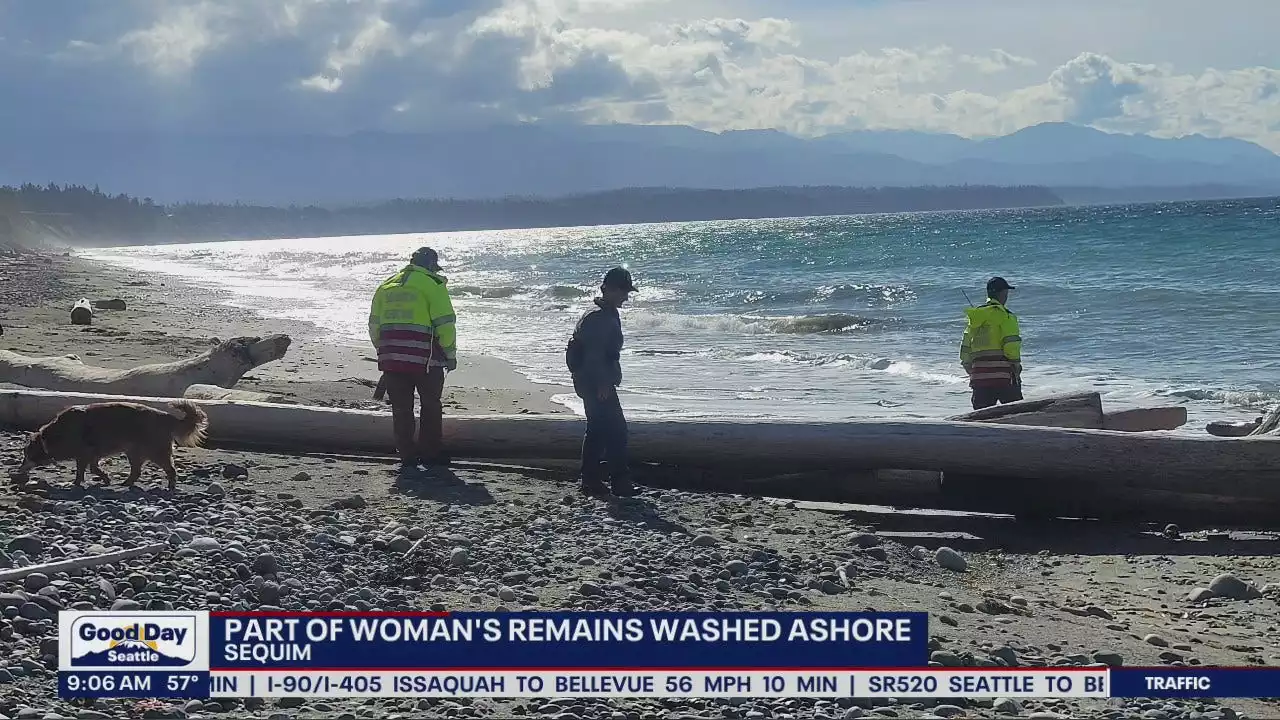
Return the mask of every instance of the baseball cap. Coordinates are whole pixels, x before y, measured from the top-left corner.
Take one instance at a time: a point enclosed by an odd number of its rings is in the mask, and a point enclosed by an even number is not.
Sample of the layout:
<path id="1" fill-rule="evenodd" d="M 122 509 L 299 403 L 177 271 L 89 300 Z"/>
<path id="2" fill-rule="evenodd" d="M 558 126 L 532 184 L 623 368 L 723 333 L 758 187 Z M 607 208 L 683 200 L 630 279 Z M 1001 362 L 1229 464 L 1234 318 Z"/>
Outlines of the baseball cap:
<path id="1" fill-rule="evenodd" d="M 415 250 L 411 258 L 411 263 L 430 269 L 438 266 L 438 253 L 431 247 L 424 246 Z"/>
<path id="2" fill-rule="evenodd" d="M 991 278 L 986 285 L 987 293 L 997 292 L 1003 290 L 1014 290 L 1017 288 L 1011 285 L 1002 277 L 997 276 Z"/>
<path id="3" fill-rule="evenodd" d="M 626 290 L 630 292 L 637 291 L 630 272 L 622 267 L 615 267 L 606 273 L 602 282 L 602 287 L 607 287 Z"/>

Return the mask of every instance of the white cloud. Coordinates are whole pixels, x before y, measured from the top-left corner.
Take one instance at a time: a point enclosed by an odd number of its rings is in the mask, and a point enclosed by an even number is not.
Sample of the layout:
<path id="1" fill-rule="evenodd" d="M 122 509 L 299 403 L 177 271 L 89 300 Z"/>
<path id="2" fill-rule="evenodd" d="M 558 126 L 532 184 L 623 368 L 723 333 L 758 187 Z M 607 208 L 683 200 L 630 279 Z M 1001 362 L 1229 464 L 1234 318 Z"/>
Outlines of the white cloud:
<path id="1" fill-rule="evenodd" d="M 769 6 L 789 17 L 733 16 L 712 0 L 133 0 L 66 21 L 37 3 L 1 6 L 0 90 L 27 114 L 14 119 L 19 127 L 44 127 L 53 113 L 59 123 L 95 122 L 116 127 L 182 127 L 344 132 L 368 129 L 416 130 L 446 124 L 548 118 L 588 121 L 677 122 L 715 130 L 770 127 L 807 135 L 852 128 L 910 128 L 980 136 L 1007 133 L 1042 121 L 1072 121 L 1118 131 L 1241 137 L 1280 150 L 1280 70 L 1265 63 L 1188 67 L 1188 57 L 1208 56 L 1202 42 L 1192 55 L 1179 36 L 1162 41 L 1155 25 L 1133 26 L 1171 3 L 1190 13 L 1189 0 L 1139 0 L 1103 6 L 1100 0 L 1080 0 L 1109 20 L 1084 22 L 1079 11 L 1006 0 L 954 0 L 923 14 L 918 3 L 879 3 L 869 7 L 807 2 Z M 75 97 L 83 110 L 69 115 L 46 106 L 55 97 Z M 1246 59 L 1221 39 L 1206 39 L 1220 59 Z M 1270 12 L 1253 0 L 1221 0 L 1215 28 L 1233 1 Z M 1143 36 L 1142 43 L 1123 43 L 1116 22 Z M 1170 23 L 1180 28 L 1192 21 L 1170 11 Z M 1002 40 L 991 26 L 996 20 L 1007 30 Z M 908 36 L 924 44 L 903 45 Z"/>

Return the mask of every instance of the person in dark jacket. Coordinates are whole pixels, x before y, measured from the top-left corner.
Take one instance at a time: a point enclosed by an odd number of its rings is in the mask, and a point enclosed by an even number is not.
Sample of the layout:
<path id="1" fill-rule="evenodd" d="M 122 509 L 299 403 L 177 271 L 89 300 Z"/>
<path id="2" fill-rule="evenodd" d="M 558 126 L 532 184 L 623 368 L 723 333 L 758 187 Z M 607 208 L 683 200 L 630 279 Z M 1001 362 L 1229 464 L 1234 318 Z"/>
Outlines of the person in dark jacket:
<path id="1" fill-rule="evenodd" d="M 629 271 L 619 267 L 608 271 L 602 281 L 600 297 L 593 300 L 596 306 L 579 320 L 566 350 L 566 361 L 572 376 L 576 394 L 583 400 L 587 426 L 582 449 L 581 490 L 584 494 L 595 495 L 605 494 L 601 461 L 606 465 L 612 493 L 617 496 L 630 496 L 636 493 L 629 476 L 627 453 L 627 425 L 617 392 L 622 380 L 620 356 L 624 341 L 619 309 L 636 289 Z"/>

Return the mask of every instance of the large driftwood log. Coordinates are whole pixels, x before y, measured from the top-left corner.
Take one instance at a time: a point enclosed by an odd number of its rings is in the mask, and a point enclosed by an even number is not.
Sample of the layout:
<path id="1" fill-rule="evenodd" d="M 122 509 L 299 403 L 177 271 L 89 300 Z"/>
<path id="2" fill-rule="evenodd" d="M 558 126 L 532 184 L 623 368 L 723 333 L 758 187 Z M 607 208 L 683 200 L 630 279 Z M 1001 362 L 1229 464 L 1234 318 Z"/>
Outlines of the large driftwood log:
<path id="1" fill-rule="evenodd" d="M 1102 429 L 1129 432 L 1139 432 L 1176 429 L 1187 422 L 1187 408 L 1179 406 L 1133 409 L 1108 413 L 1104 412 L 1100 392 L 1084 392 L 1023 401 L 996 406 L 952 417 L 954 421 L 999 423 L 1020 425 L 1088 429 Z"/>
<path id="2" fill-rule="evenodd" d="M 782 471 L 902 469 L 997 474 L 1008 477 L 1079 482 L 1086 479 L 1201 493 L 1210 482 L 1222 494 L 1280 496 L 1280 438 L 1230 439 L 949 421 L 862 421 L 632 420 L 629 444 L 635 461 L 675 465 L 748 468 L 761 473 L 775 467 Z M 393 452 L 390 413 L 290 405 L 196 401 L 210 413 L 211 439 L 279 448 Z M 584 422 L 567 416 L 491 415 L 487 416 L 450 416 L 445 423 L 445 440 L 456 457 L 578 457 Z M 97 395 L 32 391 L 0 391 L 0 423 L 23 428 L 37 427 L 68 406 L 120 398 Z M 167 400 L 153 397 L 136 399 L 160 408 Z"/>
<path id="3" fill-rule="evenodd" d="M 643 470 L 656 466 L 675 467 L 690 487 L 821 500 L 1024 513 L 1071 514 L 1087 517 L 1129 516 L 1164 522 L 1204 519 L 1216 512 L 1227 518 L 1273 521 L 1280 516 L 1280 437 L 1233 439 L 947 421 L 774 422 L 754 421 L 632 420 L 630 449 L 634 460 Z M 196 401 L 210 414 L 210 437 L 215 442 L 294 451 L 394 453 L 390 413 L 288 405 Z M 445 442 L 458 458 L 547 458 L 573 461 L 580 452 L 583 421 L 569 416 L 489 415 L 445 418 Z M 68 406 L 122 398 L 109 396 L 33 391 L 0 391 L 0 424 L 27 429 L 37 427 Z M 945 472 L 941 489 L 931 473 L 867 472 L 878 467 Z M 129 398 L 163 408 L 166 398 Z"/>
<path id="4" fill-rule="evenodd" d="M 197 356 L 171 362 L 140 366 L 126 370 L 87 366 L 76 357 L 30 357 L 7 351 L 0 351 L 0 382 L 27 387 L 59 391 L 159 397 L 181 397 L 190 385 L 201 384 L 229 387 L 254 368 L 284 356 L 290 344 L 290 338 L 285 335 L 272 335 L 264 338 L 242 337 L 225 341 Z"/>

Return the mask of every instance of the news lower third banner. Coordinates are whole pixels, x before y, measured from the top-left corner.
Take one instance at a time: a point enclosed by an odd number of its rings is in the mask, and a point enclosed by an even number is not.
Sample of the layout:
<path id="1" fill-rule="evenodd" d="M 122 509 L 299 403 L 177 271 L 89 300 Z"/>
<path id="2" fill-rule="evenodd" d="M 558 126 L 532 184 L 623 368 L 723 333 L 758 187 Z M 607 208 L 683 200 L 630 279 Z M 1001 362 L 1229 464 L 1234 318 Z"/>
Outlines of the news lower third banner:
<path id="1" fill-rule="evenodd" d="M 946 697 L 1270 697 L 1280 688 L 1280 669 L 1168 668 L 929 668 L 927 613 L 724 612 L 698 613 L 523 612 L 517 613 L 363 613 L 152 611 L 62 611 L 59 618 L 59 692 L 62 697 L 216 698 L 221 697 Z"/>

